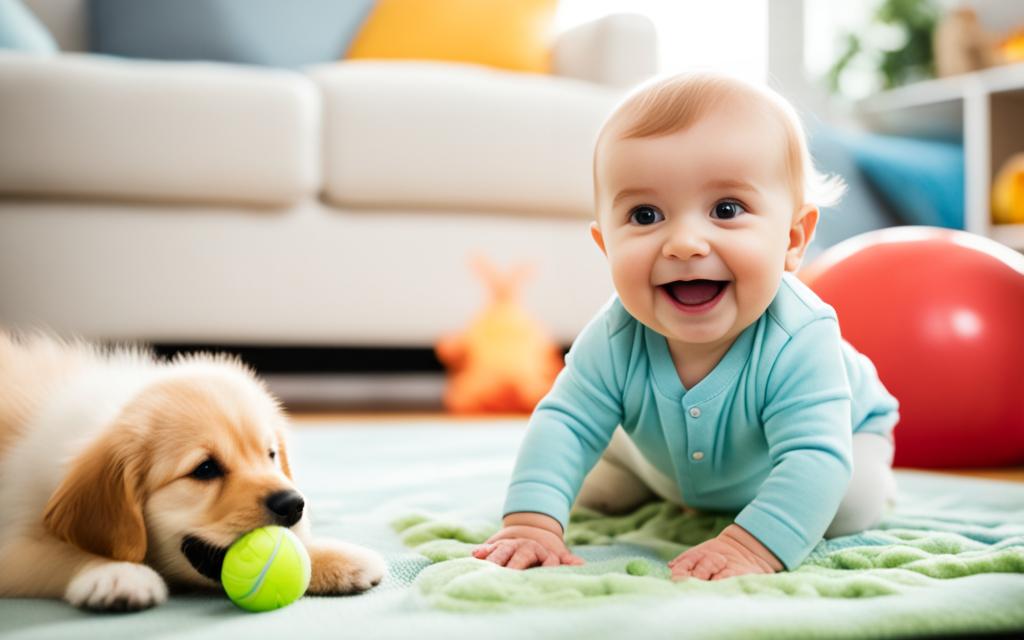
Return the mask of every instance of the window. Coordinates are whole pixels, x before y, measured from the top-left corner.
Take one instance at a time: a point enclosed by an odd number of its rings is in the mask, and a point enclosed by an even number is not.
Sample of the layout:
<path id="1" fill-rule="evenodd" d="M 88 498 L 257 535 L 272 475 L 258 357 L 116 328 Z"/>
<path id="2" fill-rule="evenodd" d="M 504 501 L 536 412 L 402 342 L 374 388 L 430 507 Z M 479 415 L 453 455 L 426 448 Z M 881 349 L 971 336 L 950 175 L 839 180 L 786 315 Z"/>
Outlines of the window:
<path id="1" fill-rule="evenodd" d="M 716 0 L 712 3 L 693 0 L 561 0 L 556 20 L 556 28 L 562 30 L 610 13 L 637 13 L 647 16 L 654 22 L 659 38 L 659 72 L 669 73 L 687 70 L 710 70 L 730 72 L 751 81 L 765 82 L 768 72 L 768 0 Z"/>

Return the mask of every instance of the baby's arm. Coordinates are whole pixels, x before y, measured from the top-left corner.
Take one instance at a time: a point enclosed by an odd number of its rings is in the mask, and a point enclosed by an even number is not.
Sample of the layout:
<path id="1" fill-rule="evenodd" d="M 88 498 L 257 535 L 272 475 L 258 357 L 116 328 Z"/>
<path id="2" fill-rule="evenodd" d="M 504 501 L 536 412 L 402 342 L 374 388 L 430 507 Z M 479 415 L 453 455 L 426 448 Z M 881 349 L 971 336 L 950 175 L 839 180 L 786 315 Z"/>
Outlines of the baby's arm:
<path id="1" fill-rule="evenodd" d="M 503 529 L 472 553 L 475 557 L 518 569 L 539 565 L 582 564 L 582 560 L 570 553 L 562 538 L 574 499 L 585 477 L 607 446 L 616 426 L 622 422 L 621 390 L 616 375 L 613 339 L 609 332 L 606 315 L 611 311 L 621 310 L 621 305 L 611 304 L 580 333 L 566 359 L 566 365 L 556 380 L 552 389 L 538 405 L 531 417 L 513 472 L 505 502 Z"/>
<path id="2" fill-rule="evenodd" d="M 766 383 L 766 395 L 761 417 L 772 468 L 751 502 L 737 516 L 734 524 L 762 548 L 767 549 L 788 570 L 799 566 L 819 541 L 835 515 L 847 488 L 852 470 L 852 426 L 850 389 L 840 348 L 841 341 L 835 319 L 825 318 L 811 322 L 799 329 L 778 355 Z M 756 545 L 756 555 L 766 560 Z"/>
<path id="3" fill-rule="evenodd" d="M 508 514 L 504 519 L 504 528 L 473 550 L 473 556 L 513 569 L 524 569 L 537 566 L 581 565 L 584 561 L 571 553 L 563 541 L 561 525 L 556 520 L 543 514 L 526 512 Z"/>
<path id="4" fill-rule="evenodd" d="M 804 325 L 781 350 L 767 380 L 765 403 L 761 418 L 773 468 L 753 499 L 738 515 L 735 522 L 715 538 L 686 551 L 670 563 L 674 577 L 717 579 L 751 573 L 768 573 L 798 566 L 821 538 L 836 512 L 846 490 L 851 470 L 851 408 L 850 389 L 845 372 L 838 327 L 832 318 L 823 318 Z"/>

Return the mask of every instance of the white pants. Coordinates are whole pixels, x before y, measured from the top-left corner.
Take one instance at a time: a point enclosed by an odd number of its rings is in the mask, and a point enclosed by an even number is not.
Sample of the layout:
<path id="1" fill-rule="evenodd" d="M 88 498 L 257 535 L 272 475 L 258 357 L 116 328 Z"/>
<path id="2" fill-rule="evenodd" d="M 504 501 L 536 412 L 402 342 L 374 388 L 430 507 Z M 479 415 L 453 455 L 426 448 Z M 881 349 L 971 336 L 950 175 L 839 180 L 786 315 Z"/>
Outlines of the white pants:
<path id="1" fill-rule="evenodd" d="M 686 507 L 675 480 L 665 475 L 648 462 L 620 426 L 615 432 L 605 453 L 584 481 L 576 503 L 606 513 L 623 513 L 657 497 Z M 859 532 L 877 525 L 886 511 L 895 502 L 896 484 L 891 470 L 894 448 L 892 443 L 888 438 L 874 434 L 854 434 L 852 439 L 853 451 L 853 472 L 847 491 L 831 524 L 825 534 L 829 538 Z"/>

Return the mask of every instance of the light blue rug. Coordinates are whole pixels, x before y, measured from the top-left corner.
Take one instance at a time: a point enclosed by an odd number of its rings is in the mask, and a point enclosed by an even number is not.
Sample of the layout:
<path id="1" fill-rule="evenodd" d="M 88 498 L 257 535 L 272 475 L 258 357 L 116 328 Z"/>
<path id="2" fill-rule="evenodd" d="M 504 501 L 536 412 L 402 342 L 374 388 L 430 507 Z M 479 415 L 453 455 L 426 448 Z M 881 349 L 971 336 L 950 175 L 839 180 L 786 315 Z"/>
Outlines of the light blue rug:
<path id="1" fill-rule="evenodd" d="M 831 595 L 828 587 L 801 592 L 784 587 L 791 575 L 763 576 L 757 580 L 776 580 L 772 588 L 741 588 L 742 582 L 692 583 L 682 588 L 664 579 L 658 564 L 671 547 L 659 548 L 660 525 L 673 523 L 671 514 L 653 508 L 629 522 L 597 519 L 578 529 L 577 539 L 609 544 L 574 547 L 591 564 L 573 580 L 585 598 L 544 589 L 553 571 L 560 585 L 566 577 L 557 569 L 516 573 L 460 558 L 471 541 L 497 525 L 506 482 L 524 429 L 522 422 L 372 423 L 357 427 L 304 426 L 293 436 L 293 469 L 310 503 L 315 531 L 377 548 L 389 559 L 390 575 L 372 593 L 346 598 L 305 598 L 283 610 L 262 614 L 244 614 L 219 595 L 178 595 L 159 608 L 127 616 L 83 613 L 57 601 L 0 600 L 0 636 L 7 638 L 290 638 L 426 638 L 779 637 L 905 637 L 1024 630 L 1024 574 L 1013 571 L 1017 550 L 1024 549 L 1024 485 L 906 472 L 899 472 L 900 504 L 878 531 L 822 548 L 816 558 L 821 572 L 869 569 L 878 577 L 858 598 Z M 916 540 L 949 571 L 947 576 L 914 571 L 906 550 L 880 561 L 871 544 L 897 544 L 913 549 Z M 488 600 L 477 585 L 526 584 L 527 599 L 515 600 L 500 592 Z M 405 532 L 399 533 L 390 525 L 405 518 Z M 998 557 L 1003 564 L 986 568 L 984 560 Z M 498 571 L 481 582 L 472 575 Z M 408 538 L 412 526 L 420 526 L 420 536 Z M 941 540 L 957 543 L 944 549 Z"/>

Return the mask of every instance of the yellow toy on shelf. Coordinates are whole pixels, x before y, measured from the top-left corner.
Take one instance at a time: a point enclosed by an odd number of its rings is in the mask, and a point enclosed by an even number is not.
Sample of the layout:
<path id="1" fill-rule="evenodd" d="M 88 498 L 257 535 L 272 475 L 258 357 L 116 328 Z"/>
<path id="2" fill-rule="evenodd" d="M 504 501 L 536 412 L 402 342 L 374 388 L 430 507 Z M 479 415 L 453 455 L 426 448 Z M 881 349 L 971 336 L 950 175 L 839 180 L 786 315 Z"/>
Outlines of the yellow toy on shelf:
<path id="1" fill-rule="evenodd" d="M 532 275 L 532 268 L 522 264 L 503 274 L 485 258 L 476 255 L 471 264 L 489 291 L 491 299 L 462 333 L 441 339 L 436 346 L 436 353 L 448 370 L 448 379 L 443 400 L 445 408 L 453 413 L 530 412 L 548 391 L 563 365 L 562 352 L 542 327 L 520 304 L 519 293 L 522 283 Z"/>
<path id="2" fill-rule="evenodd" d="M 1013 156 L 1003 164 L 994 182 L 992 196 L 992 219 L 995 224 L 1024 224 L 1024 152 Z"/>
<path id="3" fill-rule="evenodd" d="M 1024 28 L 1020 28 L 1002 40 L 998 47 L 998 51 L 1004 62 L 1009 63 L 1024 62 Z"/>

